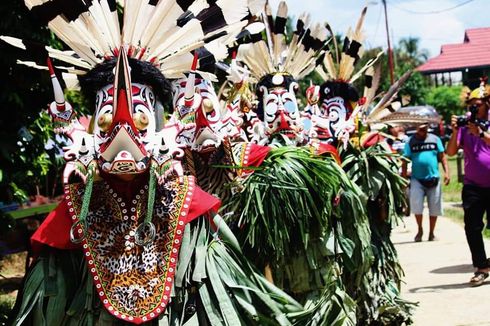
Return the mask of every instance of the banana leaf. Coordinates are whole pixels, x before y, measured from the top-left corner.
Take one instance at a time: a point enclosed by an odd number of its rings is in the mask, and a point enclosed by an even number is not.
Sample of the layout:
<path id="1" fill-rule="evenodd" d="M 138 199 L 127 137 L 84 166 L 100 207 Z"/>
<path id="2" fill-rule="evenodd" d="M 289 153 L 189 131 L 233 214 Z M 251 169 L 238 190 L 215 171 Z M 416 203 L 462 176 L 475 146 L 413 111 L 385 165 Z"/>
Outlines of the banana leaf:
<path id="1" fill-rule="evenodd" d="M 273 148 L 260 167 L 239 187 L 243 190 L 227 200 L 222 210 L 228 214 L 228 222 L 234 226 L 245 255 L 261 269 L 267 266 L 271 267 L 274 283 L 284 289 L 303 304 L 310 303 L 312 308 L 304 313 L 310 324 L 344 324 L 355 323 L 356 305 L 347 292 L 347 288 L 355 289 L 366 272 L 370 269 L 373 260 L 370 242 L 371 237 L 367 215 L 364 207 L 367 199 L 361 190 L 332 158 L 315 156 L 307 148 L 289 147 Z M 318 314 L 316 318 L 311 318 L 312 314 Z"/>
<path id="2" fill-rule="evenodd" d="M 297 324 L 295 314 L 305 312 L 304 308 L 290 296 L 267 281 L 246 259 L 236 244 L 236 240 L 224 223 L 218 233 L 212 231 L 210 220 L 201 218 L 186 226 L 184 233 L 171 301 L 165 312 L 157 320 L 149 321 L 146 325 L 289 325 Z M 112 316 L 103 308 L 99 298 L 95 293 L 92 279 L 85 262 L 82 252 L 77 250 L 59 250 L 49 248 L 37 260 L 27 275 L 23 289 L 19 296 L 17 316 L 11 324 L 16 325 L 130 325 Z"/>
<path id="3" fill-rule="evenodd" d="M 362 190 L 369 198 L 367 208 L 371 237 L 370 241 L 373 251 L 374 259 L 367 273 L 357 280 L 357 291 L 348 291 L 359 304 L 357 315 L 360 322 L 367 325 L 407 325 L 412 323 L 411 316 L 415 304 L 404 300 L 400 296 L 400 286 L 403 275 L 403 270 L 399 262 L 396 250 L 390 238 L 391 231 L 401 220 L 402 214 L 407 204 L 404 190 L 408 183 L 399 175 L 399 163 L 403 158 L 393 153 L 381 143 L 368 148 L 356 148 L 351 146 L 341 152 L 343 167 L 347 174 Z"/>

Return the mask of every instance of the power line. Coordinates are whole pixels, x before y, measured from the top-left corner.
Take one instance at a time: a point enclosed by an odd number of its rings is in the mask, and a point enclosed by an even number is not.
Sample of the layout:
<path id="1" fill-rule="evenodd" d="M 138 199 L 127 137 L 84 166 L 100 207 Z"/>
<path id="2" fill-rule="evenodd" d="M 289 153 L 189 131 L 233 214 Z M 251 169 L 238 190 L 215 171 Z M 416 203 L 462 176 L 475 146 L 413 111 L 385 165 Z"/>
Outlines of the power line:
<path id="1" fill-rule="evenodd" d="M 463 2 L 456 5 L 452 7 L 447 8 L 435 11 L 429 11 L 425 12 L 419 11 L 415 11 L 403 8 L 390 2 L 390 6 L 391 5 L 397 9 L 403 11 L 413 14 L 423 15 L 438 14 L 453 10 L 469 3 L 475 1 L 473 0 L 467 0 Z"/>
<path id="2" fill-rule="evenodd" d="M 376 38 L 378 33 L 378 30 L 380 25 L 383 9 L 383 8 L 381 5 L 379 8 L 379 12 L 377 20 L 375 32 L 373 38 Z"/>

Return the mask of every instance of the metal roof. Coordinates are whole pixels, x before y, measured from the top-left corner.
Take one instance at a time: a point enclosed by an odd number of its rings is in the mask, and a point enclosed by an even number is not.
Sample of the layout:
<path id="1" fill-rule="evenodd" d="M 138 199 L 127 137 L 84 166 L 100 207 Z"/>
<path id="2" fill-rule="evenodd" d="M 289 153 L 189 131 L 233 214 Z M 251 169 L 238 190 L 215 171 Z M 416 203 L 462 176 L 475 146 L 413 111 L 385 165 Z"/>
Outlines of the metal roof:
<path id="1" fill-rule="evenodd" d="M 432 73 L 443 72 L 460 71 L 469 68 L 479 68 L 490 67 L 490 27 L 480 28 L 469 29 L 465 31 L 464 42 L 460 44 L 449 44 L 441 46 L 441 53 L 436 57 L 430 59 L 425 63 L 418 67 L 417 70 L 423 73 Z"/>

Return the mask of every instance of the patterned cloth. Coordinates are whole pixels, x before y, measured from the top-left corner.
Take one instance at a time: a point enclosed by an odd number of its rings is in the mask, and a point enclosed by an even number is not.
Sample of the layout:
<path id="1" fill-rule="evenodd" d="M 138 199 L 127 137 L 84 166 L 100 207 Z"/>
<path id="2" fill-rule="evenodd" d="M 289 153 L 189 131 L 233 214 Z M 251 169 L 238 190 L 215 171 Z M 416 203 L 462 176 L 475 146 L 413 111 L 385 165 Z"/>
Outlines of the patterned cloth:
<path id="1" fill-rule="evenodd" d="M 146 246 L 140 246 L 135 243 L 136 230 L 143 221 L 146 214 L 148 198 L 148 185 L 136 182 L 120 186 L 118 182 L 112 183 L 103 180 L 95 183 L 86 222 L 87 227 L 86 236 L 81 245 L 98 294 L 106 309 L 116 317 L 136 323 L 145 322 L 158 316 L 164 311 L 169 301 L 185 225 L 197 217 L 217 208 L 220 202 L 195 186 L 193 176 L 175 179 L 157 187 L 152 221 L 156 229 L 156 239 Z M 68 236 L 72 223 L 77 223 L 85 188 L 83 184 L 72 184 L 65 187 L 65 199 L 32 237 L 34 248 L 39 248 L 42 244 L 61 249 L 73 249 L 77 247 L 71 243 Z M 80 224 L 75 229 L 80 234 L 84 233 Z M 136 186 L 130 192 L 128 186 Z"/>

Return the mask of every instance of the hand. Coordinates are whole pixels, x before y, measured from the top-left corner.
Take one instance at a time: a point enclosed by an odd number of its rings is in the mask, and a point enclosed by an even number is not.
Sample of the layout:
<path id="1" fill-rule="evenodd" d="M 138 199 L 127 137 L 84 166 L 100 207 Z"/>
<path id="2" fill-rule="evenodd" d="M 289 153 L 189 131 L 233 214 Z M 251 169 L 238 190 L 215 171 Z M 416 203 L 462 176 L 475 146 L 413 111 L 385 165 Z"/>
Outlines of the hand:
<path id="1" fill-rule="evenodd" d="M 459 128 L 457 124 L 457 122 L 458 116 L 454 115 L 452 115 L 451 118 L 451 125 L 453 132 L 457 132 L 457 131 Z"/>
<path id="2" fill-rule="evenodd" d="M 447 185 L 450 183 L 450 176 L 447 174 L 445 174 L 444 179 L 444 185 L 448 186 Z"/>
<path id="3" fill-rule="evenodd" d="M 477 125 L 471 122 L 469 122 L 468 125 L 468 129 L 469 133 L 475 136 L 479 137 L 481 132 L 480 127 Z"/>

